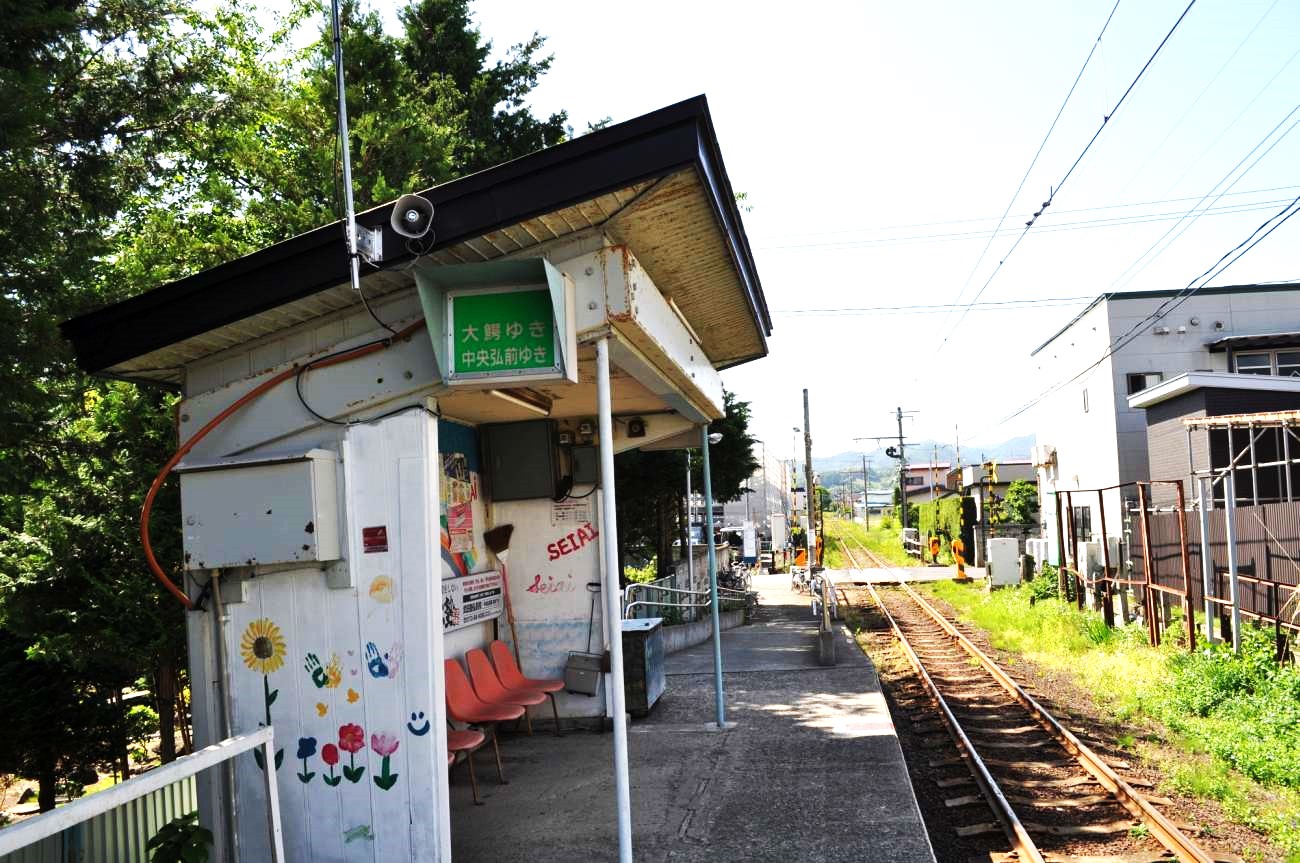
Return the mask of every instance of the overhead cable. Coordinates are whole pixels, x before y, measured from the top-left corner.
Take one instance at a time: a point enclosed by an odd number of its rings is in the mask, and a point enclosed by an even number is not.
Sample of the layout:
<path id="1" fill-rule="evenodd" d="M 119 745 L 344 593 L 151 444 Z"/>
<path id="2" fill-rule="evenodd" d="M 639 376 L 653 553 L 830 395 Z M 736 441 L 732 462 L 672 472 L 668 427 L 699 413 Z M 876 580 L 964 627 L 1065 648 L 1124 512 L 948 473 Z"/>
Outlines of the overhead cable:
<path id="1" fill-rule="evenodd" d="M 1170 39 L 1197 1 L 1191 0 L 1111 110 L 1104 116 L 1101 124 L 1058 183 L 1053 186 L 1043 206 L 1027 221 L 1024 229 L 973 298 L 971 304 L 979 299 L 1034 225 L 1037 219 L 1053 202 L 1055 196 L 1069 179 L 1093 145 L 1147 72 Z M 936 349 L 935 354 L 940 353 L 969 311 L 969 305 L 961 314 Z"/>

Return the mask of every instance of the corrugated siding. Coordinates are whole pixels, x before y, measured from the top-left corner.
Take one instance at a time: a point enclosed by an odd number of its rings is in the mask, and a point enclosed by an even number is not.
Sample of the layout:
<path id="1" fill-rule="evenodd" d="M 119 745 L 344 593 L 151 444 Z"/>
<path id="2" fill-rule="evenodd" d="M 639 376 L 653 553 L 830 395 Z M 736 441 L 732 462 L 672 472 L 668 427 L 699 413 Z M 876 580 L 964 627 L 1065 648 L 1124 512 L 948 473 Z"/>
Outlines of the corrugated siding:
<path id="1" fill-rule="evenodd" d="M 1284 553 L 1283 548 L 1294 556 L 1300 548 L 1300 502 L 1237 507 L 1237 554 L 1240 571 L 1258 578 L 1289 585 L 1300 584 L 1300 572 Z M 1153 582 L 1181 590 L 1183 583 L 1177 513 L 1153 513 L 1151 519 Z M 1189 566 L 1193 603 L 1198 606 L 1202 601 L 1202 577 L 1200 525 L 1199 512 L 1187 512 L 1186 519 Z M 1210 512 L 1210 546 L 1216 570 L 1227 570 L 1226 528 L 1223 509 Z M 1268 586 L 1241 582 L 1240 587 L 1242 609 L 1261 614 L 1276 614 Z M 1141 518 L 1134 517 L 1135 538 L 1133 556 L 1135 578 L 1143 578 L 1143 561 L 1141 555 Z M 1220 576 L 1216 594 L 1220 599 L 1228 597 L 1227 576 Z M 1282 591 L 1282 602 L 1290 593 Z M 1269 539 L 1269 531 L 1276 540 Z"/>
<path id="2" fill-rule="evenodd" d="M 15 853 L 0 857 L 0 863 L 133 863 L 147 861 L 148 857 L 145 847 L 148 841 L 163 825 L 178 817 L 197 810 L 195 779 L 191 776 L 128 803 Z"/>

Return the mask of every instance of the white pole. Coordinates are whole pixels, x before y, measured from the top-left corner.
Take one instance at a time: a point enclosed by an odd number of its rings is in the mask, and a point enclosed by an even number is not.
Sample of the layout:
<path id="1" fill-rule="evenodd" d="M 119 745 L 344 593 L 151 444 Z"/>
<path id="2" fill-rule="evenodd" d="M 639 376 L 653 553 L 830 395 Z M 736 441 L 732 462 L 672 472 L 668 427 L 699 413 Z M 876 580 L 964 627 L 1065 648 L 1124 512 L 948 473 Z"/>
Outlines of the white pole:
<path id="1" fill-rule="evenodd" d="M 1232 644 L 1234 653 L 1240 653 L 1240 611 L 1238 581 L 1238 564 L 1236 542 L 1236 498 L 1234 469 L 1230 467 L 1224 478 L 1226 539 L 1229 574 L 1229 584 L 1232 613 Z"/>
<path id="2" fill-rule="evenodd" d="M 1209 508 L 1212 502 L 1212 478 L 1196 477 L 1200 520 L 1203 591 L 1206 635 L 1207 641 L 1214 642 L 1213 624 L 1215 615 L 1215 605 L 1209 600 L 1213 593 L 1214 577 L 1214 569 L 1211 544 L 1209 536 L 1210 526 Z M 1207 485 L 1211 486 L 1207 494 Z"/>
<path id="3" fill-rule="evenodd" d="M 688 580 L 686 590 L 695 590 L 695 585 L 693 571 L 693 532 L 692 528 L 693 506 L 690 457 L 689 448 L 684 450 L 686 457 L 686 486 L 687 508 L 687 523 L 686 527 L 687 541 L 687 568 Z"/>
<path id="4" fill-rule="evenodd" d="M 360 293 L 360 279 L 359 260 L 350 157 L 350 148 L 344 77 L 339 0 L 333 0 L 331 5 L 339 137 L 341 144 L 345 214 L 345 229 L 348 252 L 352 288 Z"/>
<path id="5" fill-rule="evenodd" d="M 618 559 L 616 506 L 614 474 L 614 453 L 608 337 L 602 337 L 597 343 L 597 385 L 599 440 L 601 468 L 602 530 L 603 535 L 605 611 L 609 625 L 610 681 L 614 738 L 614 766 L 620 863 L 632 863 L 630 798 L 624 677 Z"/>

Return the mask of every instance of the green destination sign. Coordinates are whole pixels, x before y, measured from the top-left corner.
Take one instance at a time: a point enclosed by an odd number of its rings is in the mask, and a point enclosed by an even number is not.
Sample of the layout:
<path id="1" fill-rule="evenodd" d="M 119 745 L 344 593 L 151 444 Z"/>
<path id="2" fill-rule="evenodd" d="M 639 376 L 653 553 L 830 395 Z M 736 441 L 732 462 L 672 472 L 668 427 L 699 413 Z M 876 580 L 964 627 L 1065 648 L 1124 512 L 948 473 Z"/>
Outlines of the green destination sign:
<path id="1" fill-rule="evenodd" d="M 451 296 L 451 335 L 452 371 L 456 376 L 493 375 L 512 372 L 553 371 L 559 358 L 555 355 L 555 328 L 550 292 L 547 288 L 535 289 L 530 288 L 455 294 Z"/>

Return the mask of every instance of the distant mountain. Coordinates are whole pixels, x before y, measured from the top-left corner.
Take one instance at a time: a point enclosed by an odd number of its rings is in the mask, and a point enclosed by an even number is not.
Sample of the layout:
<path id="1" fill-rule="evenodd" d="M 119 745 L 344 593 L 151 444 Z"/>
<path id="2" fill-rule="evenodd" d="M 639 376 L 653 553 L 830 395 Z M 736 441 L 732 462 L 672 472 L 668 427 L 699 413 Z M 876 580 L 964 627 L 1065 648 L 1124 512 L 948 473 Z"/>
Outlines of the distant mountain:
<path id="1" fill-rule="evenodd" d="M 962 464 L 973 464 L 988 460 L 1028 459 L 1036 437 L 1029 435 L 1011 439 L 995 445 L 963 446 L 961 450 Z M 814 469 L 822 474 L 828 485 L 838 484 L 832 474 L 861 475 L 863 451 L 846 451 L 830 457 L 813 457 Z M 908 464 L 927 463 L 937 457 L 938 462 L 957 463 L 957 452 L 951 444 L 927 440 L 908 443 L 906 450 Z M 866 453 L 873 486 L 878 485 L 877 479 L 897 470 L 898 462 L 885 454 L 883 448 Z"/>

